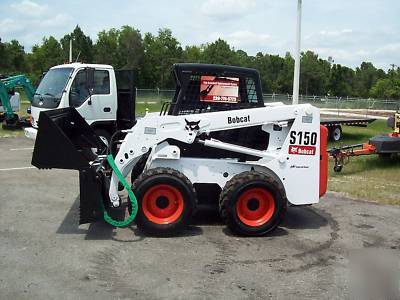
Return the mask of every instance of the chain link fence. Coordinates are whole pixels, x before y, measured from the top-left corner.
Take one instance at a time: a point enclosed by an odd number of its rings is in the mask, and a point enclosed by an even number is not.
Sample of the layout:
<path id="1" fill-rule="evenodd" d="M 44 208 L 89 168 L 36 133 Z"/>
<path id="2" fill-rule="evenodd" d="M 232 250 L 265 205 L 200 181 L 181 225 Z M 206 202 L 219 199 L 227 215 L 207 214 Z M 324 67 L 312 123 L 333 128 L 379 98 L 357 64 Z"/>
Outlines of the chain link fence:
<path id="1" fill-rule="evenodd" d="M 397 110 L 400 106 L 400 100 L 394 100 L 374 99 L 370 98 L 366 99 L 362 98 L 342 97 L 318 96 L 305 96 L 301 95 L 299 98 L 299 103 L 309 103 L 317 107 L 325 109 L 346 110 L 344 109 L 367 110 Z M 136 98 L 139 103 L 160 103 L 173 100 L 175 90 L 167 89 L 160 89 L 156 88 L 154 89 L 137 89 L 137 93 Z M 292 104 L 292 95 L 286 94 L 263 94 L 265 103 L 272 102 L 282 102 L 286 104 Z"/>
<path id="2" fill-rule="evenodd" d="M 137 89 L 136 92 L 136 101 L 139 103 L 161 103 L 165 102 L 170 101 L 174 98 L 175 90 L 165 89 L 161 89 L 155 88 L 157 89 Z"/>
<path id="3" fill-rule="evenodd" d="M 387 100 L 381 99 L 363 98 L 341 97 L 319 96 L 307 96 L 299 95 L 299 103 L 309 103 L 315 106 L 320 108 L 340 110 L 346 109 L 367 110 L 397 110 L 400 105 L 400 100 Z M 286 104 L 292 104 L 292 95 L 274 94 L 264 94 L 264 102 L 282 102 Z"/>

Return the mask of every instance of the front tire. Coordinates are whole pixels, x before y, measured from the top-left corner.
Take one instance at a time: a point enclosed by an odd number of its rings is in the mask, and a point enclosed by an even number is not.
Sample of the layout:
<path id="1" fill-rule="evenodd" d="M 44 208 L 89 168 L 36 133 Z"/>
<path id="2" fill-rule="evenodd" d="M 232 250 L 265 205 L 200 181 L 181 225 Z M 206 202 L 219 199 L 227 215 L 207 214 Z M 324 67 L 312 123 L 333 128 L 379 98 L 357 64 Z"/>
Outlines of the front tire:
<path id="1" fill-rule="evenodd" d="M 188 224 L 196 206 L 196 194 L 192 184 L 186 176 L 176 170 L 169 168 L 155 168 L 144 172 L 133 182 L 132 189 L 136 196 L 139 208 L 136 219 L 136 223 L 139 228 L 151 234 L 161 236 L 167 236 L 175 233 L 184 227 Z"/>
<path id="2" fill-rule="evenodd" d="M 262 236 L 274 230 L 282 220 L 286 210 L 286 198 L 284 195 L 283 187 L 271 176 L 258 172 L 252 171 L 238 174 L 228 181 L 220 196 L 220 212 L 221 216 L 231 231 L 237 234 L 247 236 Z"/>

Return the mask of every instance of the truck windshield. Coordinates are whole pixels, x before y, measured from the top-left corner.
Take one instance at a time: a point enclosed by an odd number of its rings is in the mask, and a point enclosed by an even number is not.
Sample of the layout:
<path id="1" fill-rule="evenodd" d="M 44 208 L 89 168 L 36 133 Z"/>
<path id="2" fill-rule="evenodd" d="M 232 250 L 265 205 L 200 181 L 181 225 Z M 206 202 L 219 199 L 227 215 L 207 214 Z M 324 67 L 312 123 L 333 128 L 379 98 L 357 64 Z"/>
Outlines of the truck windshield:
<path id="1" fill-rule="evenodd" d="M 48 71 L 43 78 L 40 83 L 33 98 L 32 105 L 36 107 L 49 108 L 57 108 L 60 102 L 63 92 L 71 74 L 74 68 L 56 68 Z"/>

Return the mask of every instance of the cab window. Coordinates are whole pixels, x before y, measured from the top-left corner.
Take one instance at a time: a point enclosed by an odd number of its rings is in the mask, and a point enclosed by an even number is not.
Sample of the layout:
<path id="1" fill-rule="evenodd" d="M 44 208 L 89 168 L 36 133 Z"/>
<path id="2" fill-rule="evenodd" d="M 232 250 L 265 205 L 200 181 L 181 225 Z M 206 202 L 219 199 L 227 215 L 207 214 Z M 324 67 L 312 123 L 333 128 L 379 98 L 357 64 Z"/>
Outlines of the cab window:
<path id="1" fill-rule="evenodd" d="M 80 70 L 76 75 L 71 87 L 69 98 L 70 102 L 70 106 L 77 107 L 81 106 L 89 96 L 89 91 L 87 90 L 86 81 L 86 74 L 84 70 Z"/>
<path id="2" fill-rule="evenodd" d="M 81 106 L 89 97 L 89 91 L 87 90 L 86 79 L 86 74 L 84 70 L 79 70 L 71 86 L 69 98 L 70 102 L 70 106 L 77 107 Z M 93 95 L 99 95 L 110 94 L 110 79 L 109 72 L 105 70 L 95 70 L 94 75 L 94 86 Z"/>
<path id="3" fill-rule="evenodd" d="M 94 87 L 94 94 L 109 94 L 110 92 L 110 83 L 109 72 L 104 70 L 95 70 L 94 77 L 94 82 L 95 80 Z"/>

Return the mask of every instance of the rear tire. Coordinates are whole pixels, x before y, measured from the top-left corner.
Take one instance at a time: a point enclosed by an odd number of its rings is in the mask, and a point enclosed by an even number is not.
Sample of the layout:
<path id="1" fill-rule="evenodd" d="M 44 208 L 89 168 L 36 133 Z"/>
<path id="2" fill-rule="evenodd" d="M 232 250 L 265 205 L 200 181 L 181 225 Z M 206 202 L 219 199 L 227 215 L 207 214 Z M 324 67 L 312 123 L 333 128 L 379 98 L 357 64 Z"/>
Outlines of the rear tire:
<path id="1" fill-rule="evenodd" d="M 196 193 L 192 184 L 186 176 L 176 170 L 169 168 L 155 168 L 144 172 L 133 182 L 132 189 L 136 196 L 138 203 L 138 213 L 136 217 L 136 223 L 139 228 L 151 234 L 159 236 L 166 236 L 174 234 L 188 224 L 196 206 Z"/>
<path id="2" fill-rule="evenodd" d="M 286 198 L 284 195 L 283 187 L 271 176 L 259 172 L 251 171 L 247 171 L 234 176 L 225 186 L 220 196 L 220 212 L 221 216 L 231 231 L 237 234 L 247 236 L 262 236 L 274 230 L 279 224 L 283 218 L 286 211 Z"/>

